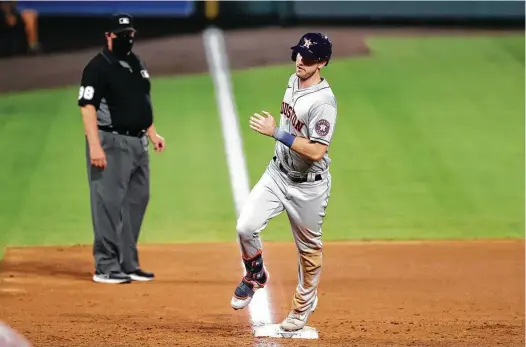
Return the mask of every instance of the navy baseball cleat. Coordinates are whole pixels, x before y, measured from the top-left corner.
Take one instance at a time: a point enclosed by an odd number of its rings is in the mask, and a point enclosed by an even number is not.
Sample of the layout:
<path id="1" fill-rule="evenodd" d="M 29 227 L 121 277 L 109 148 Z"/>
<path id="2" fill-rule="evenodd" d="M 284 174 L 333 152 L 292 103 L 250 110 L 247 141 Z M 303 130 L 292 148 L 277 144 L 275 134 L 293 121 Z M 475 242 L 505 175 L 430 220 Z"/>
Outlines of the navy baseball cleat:
<path id="1" fill-rule="evenodd" d="M 242 309 L 249 305 L 255 293 L 259 289 L 264 288 L 269 278 L 269 273 L 264 267 L 261 253 L 252 258 L 247 260 L 243 260 L 246 268 L 246 274 L 235 290 L 231 300 L 231 307 L 236 310 Z"/>

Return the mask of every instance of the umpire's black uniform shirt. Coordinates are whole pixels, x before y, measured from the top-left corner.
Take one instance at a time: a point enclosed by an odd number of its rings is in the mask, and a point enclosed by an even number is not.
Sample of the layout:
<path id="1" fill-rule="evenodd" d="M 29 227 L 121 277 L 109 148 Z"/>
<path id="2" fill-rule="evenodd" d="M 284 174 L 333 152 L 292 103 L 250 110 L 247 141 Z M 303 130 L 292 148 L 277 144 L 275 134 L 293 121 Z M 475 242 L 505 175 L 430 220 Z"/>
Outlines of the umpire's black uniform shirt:
<path id="1" fill-rule="evenodd" d="M 94 106 L 97 110 L 98 125 L 100 130 L 112 131 L 127 135 L 135 135 L 144 131 L 153 124 L 153 114 L 150 96 L 150 82 L 148 73 L 143 62 L 132 52 L 128 55 L 126 60 L 120 60 L 108 49 L 104 48 L 102 52 L 95 56 L 84 69 L 79 90 L 78 105 L 83 106 L 90 104 Z"/>

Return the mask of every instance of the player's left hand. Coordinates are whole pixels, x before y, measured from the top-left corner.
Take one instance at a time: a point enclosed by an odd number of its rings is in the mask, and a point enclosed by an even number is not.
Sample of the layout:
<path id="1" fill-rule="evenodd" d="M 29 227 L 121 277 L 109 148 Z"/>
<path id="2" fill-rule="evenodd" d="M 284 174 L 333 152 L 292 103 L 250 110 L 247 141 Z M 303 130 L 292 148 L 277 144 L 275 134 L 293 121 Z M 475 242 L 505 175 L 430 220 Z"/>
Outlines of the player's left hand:
<path id="1" fill-rule="evenodd" d="M 156 152 L 162 152 L 165 148 L 165 139 L 161 136 L 158 134 L 156 133 L 149 136 L 149 137 Z"/>
<path id="2" fill-rule="evenodd" d="M 265 116 L 259 115 L 261 114 L 255 113 L 250 119 L 250 125 L 251 129 L 260 133 L 267 136 L 273 136 L 274 130 L 276 126 L 275 120 L 271 114 L 265 111 L 261 111 Z"/>

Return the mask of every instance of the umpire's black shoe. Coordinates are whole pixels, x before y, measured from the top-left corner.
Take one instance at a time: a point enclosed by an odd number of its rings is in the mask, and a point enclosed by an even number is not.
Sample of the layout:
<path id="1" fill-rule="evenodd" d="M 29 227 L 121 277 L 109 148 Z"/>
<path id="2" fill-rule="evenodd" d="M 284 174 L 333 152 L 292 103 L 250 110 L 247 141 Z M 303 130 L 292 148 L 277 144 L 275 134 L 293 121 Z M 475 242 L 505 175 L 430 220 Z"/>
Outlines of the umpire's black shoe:
<path id="1" fill-rule="evenodd" d="M 129 283 L 133 280 L 130 276 L 125 274 L 121 272 L 99 273 L 97 272 L 93 277 L 93 281 L 99 283 L 114 284 L 118 284 Z"/>
<path id="2" fill-rule="evenodd" d="M 150 272 L 146 272 L 140 269 L 138 269 L 133 272 L 127 274 L 132 280 L 137 281 L 149 281 L 153 280 L 155 276 L 154 274 Z"/>

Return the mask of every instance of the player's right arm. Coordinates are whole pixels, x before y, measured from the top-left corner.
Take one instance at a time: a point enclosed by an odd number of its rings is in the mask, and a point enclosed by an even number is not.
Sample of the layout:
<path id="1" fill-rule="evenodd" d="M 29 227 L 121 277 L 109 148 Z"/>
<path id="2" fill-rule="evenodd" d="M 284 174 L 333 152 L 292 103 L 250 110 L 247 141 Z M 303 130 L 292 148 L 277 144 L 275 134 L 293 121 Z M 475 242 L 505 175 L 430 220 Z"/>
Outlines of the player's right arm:
<path id="1" fill-rule="evenodd" d="M 101 102 L 104 85 L 104 81 L 103 74 L 100 67 L 92 60 L 84 69 L 79 89 L 78 98 L 78 105 L 81 110 L 86 138 L 89 144 L 91 161 L 94 166 L 101 167 L 106 167 L 106 160 L 104 152 L 102 148 L 98 132 L 97 117 L 97 110 Z"/>

